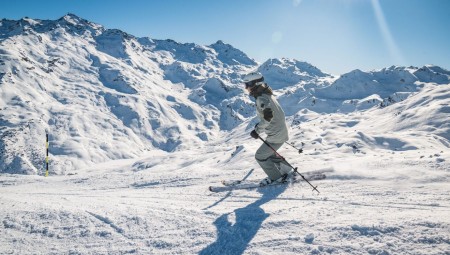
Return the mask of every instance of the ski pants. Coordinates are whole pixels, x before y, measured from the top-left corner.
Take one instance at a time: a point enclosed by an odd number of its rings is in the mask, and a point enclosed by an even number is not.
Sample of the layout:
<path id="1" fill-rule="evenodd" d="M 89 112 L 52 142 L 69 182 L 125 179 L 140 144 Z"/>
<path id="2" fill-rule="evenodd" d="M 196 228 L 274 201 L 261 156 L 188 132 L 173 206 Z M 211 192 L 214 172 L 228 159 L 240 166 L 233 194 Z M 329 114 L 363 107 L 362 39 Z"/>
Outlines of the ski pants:
<path id="1" fill-rule="evenodd" d="M 261 167 L 271 180 L 275 180 L 279 179 L 282 175 L 279 170 L 280 169 L 280 165 L 283 161 L 280 157 L 276 156 L 275 152 L 268 146 L 264 143 L 263 143 L 256 152 L 255 155 L 256 160 Z M 269 143 L 272 148 L 276 150 L 277 150 L 284 144 L 282 143 Z"/>

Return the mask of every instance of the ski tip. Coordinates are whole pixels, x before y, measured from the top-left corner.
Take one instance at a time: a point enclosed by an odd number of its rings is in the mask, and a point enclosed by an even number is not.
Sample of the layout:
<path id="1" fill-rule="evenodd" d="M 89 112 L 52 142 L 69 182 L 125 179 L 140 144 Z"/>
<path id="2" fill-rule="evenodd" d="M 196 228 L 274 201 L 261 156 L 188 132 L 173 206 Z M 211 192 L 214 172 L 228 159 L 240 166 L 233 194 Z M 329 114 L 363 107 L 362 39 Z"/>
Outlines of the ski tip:
<path id="1" fill-rule="evenodd" d="M 209 186 L 208 190 L 209 188 L 209 191 L 213 192 L 211 191 L 213 191 L 212 186 Z"/>

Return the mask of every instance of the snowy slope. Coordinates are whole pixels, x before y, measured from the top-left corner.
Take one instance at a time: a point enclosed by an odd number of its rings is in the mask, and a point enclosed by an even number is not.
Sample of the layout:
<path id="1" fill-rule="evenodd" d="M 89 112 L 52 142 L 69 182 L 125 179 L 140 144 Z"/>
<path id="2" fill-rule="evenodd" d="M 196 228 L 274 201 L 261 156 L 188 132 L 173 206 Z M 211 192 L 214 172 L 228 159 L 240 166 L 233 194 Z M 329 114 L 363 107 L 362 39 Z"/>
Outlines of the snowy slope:
<path id="1" fill-rule="evenodd" d="M 243 91 L 235 85 L 238 74 L 251 68 L 255 63 L 241 52 L 221 42 L 208 47 L 198 46 L 191 44 L 178 44 L 172 41 L 153 41 L 147 38 L 139 39 L 119 30 L 107 29 L 71 14 L 55 21 L 47 21 L 24 19 L 17 21 L 2 20 L 0 29 L 3 37 L 1 44 L 2 63 L 1 67 L 1 123 L 3 135 L 0 146 L 7 153 L 2 155 L 0 162 L 2 172 L 19 173 L 41 173 L 43 168 L 42 140 L 48 131 L 52 145 L 50 151 L 54 173 L 63 173 L 68 170 L 81 168 L 92 163 L 103 162 L 112 159 L 130 158 L 152 149 L 161 149 L 167 151 L 188 148 L 217 136 L 219 130 L 232 128 L 243 121 L 238 120 L 233 125 L 220 119 L 228 119 L 228 108 L 220 109 L 220 102 Z M 187 99 L 208 91 L 205 102 L 200 103 Z M 210 97 L 212 90 L 218 97 Z M 202 58 L 198 52 L 205 52 Z"/>
<path id="2" fill-rule="evenodd" d="M 450 184 L 450 71 L 431 65 L 422 67 L 392 67 L 370 71 L 357 70 L 338 76 L 327 74 L 308 63 L 292 59 L 270 59 L 260 65 L 242 52 L 221 41 L 208 45 L 136 37 L 120 30 L 108 29 L 70 14 L 53 21 L 26 18 L 16 21 L 2 19 L 0 26 L 0 254 L 450 254 L 450 248 Z M 327 179 L 312 182 L 319 187 L 320 194 L 313 193 L 306 183 L 252 190 L 212 193 L 207 188 L 229 179 L 259 180 L 265 176 L 254 160 L 254 153 L 261 143 L 248 135 L 256 123 L 253 100 L 244 93 L 240 81 L 243 74 L 255 70 L 262 72 L 286 112 L 290 133 L 290 143 L 305 150 L 303 154 L 285 144 L 279 152 L 302 172 L 326 169 Z M 43 177 L 46 131 L 50 134 L 50 177 Z"/>
<path id="3" fill-rule="evenodd" d="M 50 177 L 7 175 L 0 176 L 1 192 L 0 253 L 21 254 L 45 253 L 52 254 L 328 254 L 448 254 L 450 222 L 448 216 L 450 205 L 448 198 L 450 174 L 449 153 L 442 144 L 432 148 L 428 141 L 419 141 L 423 149 L 398 151 L 388 148 L 363 147 L 358 150 L 346 145 L 329 146 L 330 131 L 340 136 L 353 132 L 353 120 L 367 121 L 367 117 L 352 115 L 332 116 L 311 114 L 312 119 L 301 126 L 302 132 L 293 130 L 294 137 L 306 142 L 302 156 L 286 146 L 280 151 L 295 165 L 306 171 L 333 167 L 326 180 L 313 182 L 322 193 L 318 196 L 305 184 L 285 186 L 247 191 L 243 190 L 223 193 L 209 193 L 208 185 L 219 185 L 222 179 L 242 179 L 257 180 L 263 177 L 263 172 L 254 165 L 253 152 L 260 145 L 257 141 L 242 137 L 228 141 L 224 139 L 208 146 L 186 152 L 154 152 L 146 158 L 111 162 L 79 171 L 75 175 Z M 395 138 L 401 139 L 403 135 L 390 134 Z M 362 124 L 358 129 L 370 128 Z"/>
<path id="4" fill-rule="evenodd" d="M 37 137 L 44 137 L 47 131 L 50 135 L 51 145 L 52 172 L 59 174 L 101 162 L 138 156 L 149 150 L 160 149 L 166 151 L 185 150 L 214 139 L 246 122 L 254 116 L 253 102 L 243 91 L 240 81 L 242 74 L 254 70 L 262 72 L 270 85 L 274 88 L 288 116 L 292 116 L 302 109 L 308 109 L 319 113 L 349 112 L 385 106 L 401 101 L 418 92 L 424 83 L 449 84 L 449 72 L 437 66 L 413 67 L 392 67 L 376 71 L 365 72 L 356 70 L 338 77 L 331 76 L 308 63 L 290 59 L 271 59 L 260 65 L 239 50 L 221 41 L 205 46 L 188 43 L 178 43 L 172 40 L 155 40 L 148 38 L 137 38 L 117 29 L 108 29 L 73 15 L 69 14 L 54 21 L 25 18 L 18 21 L 2 20 L 0 28 L 1 40 L 1 120 L 2 135 L 0 147 L 4 152 L 0 159 L 1 172 L 17 173 L 42 174 L 44 153 L 42 143 L 37 142 Z"/>
<path id="5" fill-rule="evenodd" d="M 290 114 L 294 114 L 299 110 L 305 108 L 310 109 L 316 112 L 326 113 L 341 112 L 347 113 L 359 110 L 365 110 L 376 107 L 384 107 L 403 100 L 421 91 L 424 85 L 431 80 L 433 84 L 444 85 L 450 84 L 450 76 L 443 71 L 433 70 L 433 66 L 426 66 L 421 68 L 409 67 L 400 67 L 392 66 L 392 67 L 366 72 L 359 70 L 355 70 L 348 73 L 344 74 L 337 78 L 325 76 L 312 82 L 308 81 L 301 82 L 296 86 L 287 89 L 281 97 L 281 102 L 285 101 L 284 106 Z M 427 70 L 427 74 L 425 77 L 422 70 Z"/>

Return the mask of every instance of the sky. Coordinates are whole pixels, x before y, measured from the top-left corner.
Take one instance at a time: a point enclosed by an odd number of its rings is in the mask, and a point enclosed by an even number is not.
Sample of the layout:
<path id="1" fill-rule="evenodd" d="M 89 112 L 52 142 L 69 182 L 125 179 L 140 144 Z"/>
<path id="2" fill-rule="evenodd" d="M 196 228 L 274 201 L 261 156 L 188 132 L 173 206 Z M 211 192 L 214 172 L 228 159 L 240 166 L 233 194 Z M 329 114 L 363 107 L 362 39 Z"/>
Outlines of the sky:
<path id="1" fill-rule="evenodd" d="M 261 63 L 270 58 L 291 58 L 311 63 L 326 73 L 343 74 L 355 69 L 366 71 L 388 67 L 395 65 L 420 67 L 427 64 L 438 65 L 450 71 L 450 0 L 244 0 L 159 0 L 41 0 L 1 0 L 0 18 L 15 19 L 26 17 L 37 19 L 57 19 L 69 13 L 102 25 L 106 28 L 120 29 L 137 37 L 149 37 L 153 39 L 172 39 L 181 43 L 194 43 L 202 45 L 208 45 L 221 40 L 243 51 L 250 57 Z"/>

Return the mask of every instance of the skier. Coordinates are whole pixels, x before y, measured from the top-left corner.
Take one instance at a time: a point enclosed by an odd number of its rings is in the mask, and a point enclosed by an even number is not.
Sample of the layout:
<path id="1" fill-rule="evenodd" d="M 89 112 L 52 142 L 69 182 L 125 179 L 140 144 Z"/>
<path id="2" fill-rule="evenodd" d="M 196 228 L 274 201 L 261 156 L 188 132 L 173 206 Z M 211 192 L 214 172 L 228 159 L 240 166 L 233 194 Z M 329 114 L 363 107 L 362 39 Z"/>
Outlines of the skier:
<path id="1" fill-rule="evenodd" d="M 273 149 L 277 150 L 282 146 L 284 142 L 288 141 L 288 131 L 285 119 L 285 114 L 277 100 L 273 95 L 273 90 L 264 82 L 264 78 L 259 72 L 253 72 L 243 76 L 243 80 L 246 89 L 256 100 L 256 106 L 257 114 L 260 120 L 253 131 L 250 134 L 253 138 L 258 139 L 260 133 L 266 133 L 267 137 L 266 142 L 271 145 Z M 278 182 L 283 181 L 292 169 L 285 164 L 283 159 L 276 156 L 275 152 L 270 147 L 263 143 L 256 152 L 255 155 L 256 160 L 268 177 L 264 178 L 260 183 L 261 187 L 267 185 L 273 182 Z"/>

